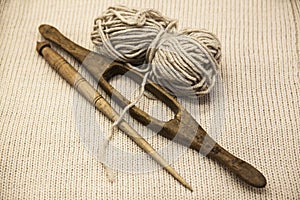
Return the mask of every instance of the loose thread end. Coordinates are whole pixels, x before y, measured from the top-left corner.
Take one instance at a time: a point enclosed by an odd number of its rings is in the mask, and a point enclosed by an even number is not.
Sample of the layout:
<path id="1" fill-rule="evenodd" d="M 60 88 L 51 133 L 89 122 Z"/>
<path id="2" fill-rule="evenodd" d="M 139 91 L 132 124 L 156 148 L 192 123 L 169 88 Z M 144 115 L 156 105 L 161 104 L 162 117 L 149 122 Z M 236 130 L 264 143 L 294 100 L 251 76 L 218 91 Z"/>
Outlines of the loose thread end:
<path id="1" fill-rule="evenodd" d="M 107 177 L 110 183 L 112 183 L 116 181 L 117 177 L 117 175 L 115 171 L 111 168 L 105 164 L 103 163 L 106 174 Z"/>

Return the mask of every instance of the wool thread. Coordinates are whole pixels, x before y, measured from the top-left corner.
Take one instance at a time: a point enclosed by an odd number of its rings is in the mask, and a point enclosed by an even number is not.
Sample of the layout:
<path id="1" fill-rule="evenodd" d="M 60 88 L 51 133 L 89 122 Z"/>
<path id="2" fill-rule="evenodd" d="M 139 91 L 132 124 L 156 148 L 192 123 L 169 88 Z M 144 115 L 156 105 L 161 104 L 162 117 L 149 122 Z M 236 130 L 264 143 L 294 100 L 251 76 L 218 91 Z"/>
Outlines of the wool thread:
<path id="1" fill-rule="evenodd" d="M 149 78 L 166 89 L 174 96 L 195 98 L 209 93 L 213 87 L 218 70 L 221 56 L 221 46 L 219 41 L 216 36 L 205 30 L 187 29 L 177 32 L 177 21 L 166 17 L 154 9 L 142 10 L 131 9 L 123 6 L 117 6 L 115 7 L 109 7 L 102 15 L 94 20 L 94 29 L 91 35 L 92 42 L 95 44 L 97 51 L 118 61 L 124 62 L 139 71 L 144 73 L 149 72 Z"/>

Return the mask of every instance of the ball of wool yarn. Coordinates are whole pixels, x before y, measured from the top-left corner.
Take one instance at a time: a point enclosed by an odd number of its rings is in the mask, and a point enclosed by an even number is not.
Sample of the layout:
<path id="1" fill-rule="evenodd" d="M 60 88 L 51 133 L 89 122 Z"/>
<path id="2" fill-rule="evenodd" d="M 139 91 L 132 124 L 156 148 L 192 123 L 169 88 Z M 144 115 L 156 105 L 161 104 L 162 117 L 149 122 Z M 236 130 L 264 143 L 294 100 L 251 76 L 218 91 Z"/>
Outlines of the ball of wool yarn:
<path id="1" fill-rule="evenodd" d="M 193 38 L 196 40 L 205 47 L 206 47 L 208 52 L 213 55 L 214 58 L 219 65 L 221 61 L 221 46 L 220 42 L 216 36 L 212 33 L 206 30 L 202 29 L 201 30 L 195 29 L 185 29 L 181 31 L 181 33 Z"/>
<path id="2" fill-rule="evenodd" d="M 176 21 L 167 18 L 163 16 L 158 12 L 153 10 L 148 10 L 140 11 L 123 7 L 110 7 L 102 16 L 95 19 L 94 30 L 92 33 L 92 40 L 99 52 L 112 58 L 141 68 L 148 70 L 149 76 L 152 80 L 166 89 L 174 96 L 181 96 L 196 97 L 207 94 L 210 92 L 214 85 L 221 57 L 220 44 L 219 40 L 212 34 L 204 30 L 200 30 L 186 29 L 178 33 L 176 29 Z"/>
<path id="3" fill-rule="evenodd" d="M 94 20 L 94 29 L 91 35 L 92 42 L 95 44 L 97 51 L 118 61 L 124 62 L 136 65 L 141 65 L 145 60 L 145 55 L 148 48 L 152 41 L 154 40 L 161 29 L 169 29 L 176 28 L 177 22 L 164 16 L 157 11 L 150 9 L 140 11 L 122 6 L 117 6 L 115 7 L 110 7 L 99 17 Z"/>
<path id="4" fill-rule="evenodd" d="M 207 94 L 210 92 L 214 85 L 218 69 L 218 59 L 220 58 L 217 45 L 210 49 L 195 37 L 190 37 L 184 34 L 177 34 L 173 32 L 164 32 L 157 41 L 154 41 L 149 48 L 146 57 L 151 66 L 151 69 L 149 77 L 154 81 L 169 91 L 173 95 L 179 97 L 183 96 L 196 97 Z M 215 53 L 216 57 L 211 53 L 211 51 Z"/>

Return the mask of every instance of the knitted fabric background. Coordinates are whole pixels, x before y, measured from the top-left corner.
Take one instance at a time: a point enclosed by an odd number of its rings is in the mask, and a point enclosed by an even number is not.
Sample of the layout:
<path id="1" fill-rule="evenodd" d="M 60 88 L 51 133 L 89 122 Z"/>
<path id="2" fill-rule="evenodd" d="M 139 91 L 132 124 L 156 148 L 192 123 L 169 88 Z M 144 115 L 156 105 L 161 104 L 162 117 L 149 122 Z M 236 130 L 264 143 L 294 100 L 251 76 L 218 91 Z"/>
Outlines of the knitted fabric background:
<path id="1" fill-rule="evenodd" d="M 0 7 L 0 153 L 0 199 L 260 199 L 300 199 L 300 149 L 300 120 L 300 85 L 299 81 L 300 57 L 300 2 L 296 0 L 251 0 L 247 1 L 231 0 L 143 0 L 139 1 L 121 0 L 94 1 L 68 0 L 64 1 L 54 0 L 44 1 L 30 0 L 26 1 L 10 0 L 0 0 Z M 218 96 L 225 95 L 223 125 L 219 133 L 208 131 L 214 114 L 208 110 L 216 106 L 208 102 L 196 104 L 184 103 L 188 110 L 197 111 L 193 115 L 210 134 L 215 136 L 218 143 L 233 154 L 250 163 L 261 171 L 267 179 L 267 186 L 263 189 L 255 189 L 242 182 L 233 174 L 212 160 L 201 156 L 195 150 L 186 150 L 170 164 L 192 185 L 194 192 L 189 191 L 181 185 L 163 169 L 137 173 L 119 170 L 115 181 L 110 183 L 102 164 L 87 149 L 81 138 L 85 130 L 93 128 L 102 130 L 101 134 L 108 134 L 111 123 L 99 113 L 95 113 L 99 126 L 87 120 L 80 129 L 78 125 L 80 119 L 96 111 L 82 108 L 90 107 L 88 103 L 80 99 L 79 95 L 60 77 L 49 66 L 35 50 L 36 42 L 43 40 L 38 31 L 38 26 L 43 23 L 51 24 L 74 41 L 89 49 L 94 49 L 90 37 L 94 19 L 110 6 L 119 4 L 137 8 L 155 8 L 168 17 L 178 19 L 180 27 L 205 28 L 218 36 L 222 45 L 222 60 L 220 69 L 222 74 L 223 93 Z M 112 143 L 119 149 L 142 153 L 121 131 L 116 131 Z M 148 137 L 148 141 L 156 148 L 166 145 L 168 140 L 154 134 Z M 113 82 L 118 89 L 126 92 L 136 86 L 131 80 L 124 80 L 126 85 L 114 78 Z M 77 70 L 80 66 L 64 52 L 54 46 Z M 147 109 L 152 102 L 143 97 L 143 109 Z M 162 104 L 167 119 L 172 116 Z M 158 106 L 151 109 L 154 113 L 160 111 Z M 141 125 L 134 125 L 138 130 L 142 130 Z"/>

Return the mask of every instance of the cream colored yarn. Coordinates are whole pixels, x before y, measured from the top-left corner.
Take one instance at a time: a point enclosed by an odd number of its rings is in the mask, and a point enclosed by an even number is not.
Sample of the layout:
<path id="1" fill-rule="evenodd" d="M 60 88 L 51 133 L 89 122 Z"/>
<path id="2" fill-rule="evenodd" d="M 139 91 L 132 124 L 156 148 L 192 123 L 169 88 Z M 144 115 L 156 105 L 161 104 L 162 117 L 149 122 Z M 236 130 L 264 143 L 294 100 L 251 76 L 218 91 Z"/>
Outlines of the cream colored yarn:
<path id="1" fill-rule="evenodd" d="M 207 94 L 210 92 L 214 85 L 219 63 L 221 55 L 219 40 L 212 34 L 204 30 L 197 30 L 187 29 L 178 33 L 176 29 L 177 22 L 164 16 L 157 11 L 151 9 L 139 11 L 120 6 L 116 7 L 110 7 L 102 15 L 94 20 L 94 30 L 91 35 L 92 42 L 95 44 L 97 51 L 116 60 L 127 63 L 139 71 L 149 73 L 149 78 L 166 89 L 174 96 L 186 96 L 192 98 Z"/>

